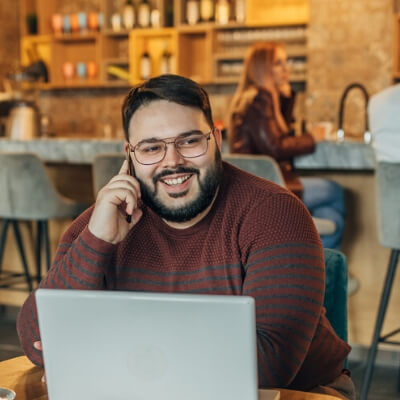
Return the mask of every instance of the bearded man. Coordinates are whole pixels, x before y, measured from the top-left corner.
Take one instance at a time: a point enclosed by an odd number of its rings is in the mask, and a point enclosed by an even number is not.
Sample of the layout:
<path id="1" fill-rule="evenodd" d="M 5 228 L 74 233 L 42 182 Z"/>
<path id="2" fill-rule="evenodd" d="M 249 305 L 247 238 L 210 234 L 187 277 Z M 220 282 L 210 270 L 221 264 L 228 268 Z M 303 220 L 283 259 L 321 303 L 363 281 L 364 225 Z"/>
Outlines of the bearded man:
<path id="1" fill-rule="evenodd" d="M 209 99 L 205 91 L 192 80 L 174 75 L 164 75 L 146 81 L 131 90 L 122 107 L 123 124 L 126 137 L 125 150 L 128 155 L 119 172 L 99 193 L 94 205 L 75 220 L 61 240 L 51 269 L 39 286 L 43 288 L 114 290 L 190 293 L 251 296 L 255 298 L 258 347 L 259 387 L 276 387 L 320 391 L 329 386 L 341 398 L 352 398 L 354 394 L 351 379 L 341 370 L 351 348 L 337 336 L 325 316 L 323 304 L 325 282 L 323 248 L 310 215 L 299 199 L 284 188 L 240 170 L 221 160 L 221 132 L 214 127 Z M 18 317 L 18 331 L 25 354 L 37 365 L 43 365 L 34 294 L 30 294 Z"/>

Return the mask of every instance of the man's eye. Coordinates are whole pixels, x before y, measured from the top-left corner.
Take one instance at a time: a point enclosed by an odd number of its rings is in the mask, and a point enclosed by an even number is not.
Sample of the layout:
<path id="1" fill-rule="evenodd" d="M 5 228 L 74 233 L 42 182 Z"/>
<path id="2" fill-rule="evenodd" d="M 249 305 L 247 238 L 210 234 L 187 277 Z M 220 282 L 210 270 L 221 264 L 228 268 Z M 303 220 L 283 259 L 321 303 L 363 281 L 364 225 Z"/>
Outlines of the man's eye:
<path id="1" fill-rule="evenodd" d="M 162 151 L 162 145 L 160 144 L 150 144 L 152 145 L 147 145 L 140 148 L 140 151 L 144 153 L 156 153 Z"/>
<path id="2" fill-rule="evenodd" d="M 197 144 L 201 142 L 202 137 L 200 136 L 191 136 L 183 139 L 178 142 L 178 145 L 183 146 L 192 146 Z"/>

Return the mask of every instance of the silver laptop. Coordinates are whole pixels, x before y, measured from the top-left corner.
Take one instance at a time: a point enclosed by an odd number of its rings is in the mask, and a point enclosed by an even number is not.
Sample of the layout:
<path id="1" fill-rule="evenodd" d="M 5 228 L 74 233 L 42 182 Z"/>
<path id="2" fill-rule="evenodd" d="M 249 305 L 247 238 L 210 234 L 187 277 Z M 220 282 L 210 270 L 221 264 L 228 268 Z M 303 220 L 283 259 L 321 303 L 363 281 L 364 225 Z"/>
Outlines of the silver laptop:
<path id="1" fill-rule="evenodd" d="M 141 293 L 133 292 L 38 289 L 36 296 L 48 390 L 50 400 L 69 400 L 73 399 L 100 400 L 257 400 L 257 366 L 254 298 L 241 296 Z"/>

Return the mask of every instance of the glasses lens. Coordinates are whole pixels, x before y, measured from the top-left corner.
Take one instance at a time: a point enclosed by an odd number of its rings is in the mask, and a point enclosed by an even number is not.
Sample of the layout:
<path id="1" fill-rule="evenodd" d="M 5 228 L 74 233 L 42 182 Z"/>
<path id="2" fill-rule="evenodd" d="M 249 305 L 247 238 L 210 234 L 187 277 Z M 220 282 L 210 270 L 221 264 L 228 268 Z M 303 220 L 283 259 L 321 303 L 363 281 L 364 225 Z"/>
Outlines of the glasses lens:
<path id="1" fill-rule="evenodd" d="M 195 133 L 175 138 L 175 147 L 181 156 L 187 158 L 193 158 L 198 157 L 206 153 L 208 146 L 208 141 L 210 134 L 206 135 L 206 136 L 201 133 Z M 159 141 L 140 142 L 134 149 L 135 156 L 138 162 L 142 164 L 154 164 L 159 162 L 164 158 L 167 144 L 174 143 L 172 142 L 166 142 L 161 140 Z"/>
<path id="2" fill-rule="evenodd" d="M 137 145 L 135 149 L 135 155 L 139 163 L 146 164 L 150 164 L 160 162 L 164 156 L 166 146 L 164 142 L 160 141 L 156 141 L 154 142 L 143 142 Z"/>
<path id="3" fill-rule="evenodd" d="M 203 154 L 207 151 L 207 147 L 208 143 L 207 136 L 205 136 L 201 133 L 197 133 L 182 137 L 178 137 L 175 142 L 176 147 L 179 152 L 183 157 L 192 158 L 197 157 Z"/>

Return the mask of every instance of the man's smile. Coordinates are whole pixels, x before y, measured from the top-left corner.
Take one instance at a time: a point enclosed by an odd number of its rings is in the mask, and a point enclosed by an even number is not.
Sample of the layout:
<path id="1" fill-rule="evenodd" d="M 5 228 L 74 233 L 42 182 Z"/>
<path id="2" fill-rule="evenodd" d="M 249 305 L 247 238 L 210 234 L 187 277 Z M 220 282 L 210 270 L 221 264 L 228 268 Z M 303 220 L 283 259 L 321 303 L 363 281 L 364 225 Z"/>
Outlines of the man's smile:
<path id="1" fill-rule="evenodd" d="M 173 186 L 182 184 L 193 176 L 193 174 L 188 174 L 186 175 L 182 175 L 175 177 L 166 177 L 159 180 L 169 186 Z"/>

